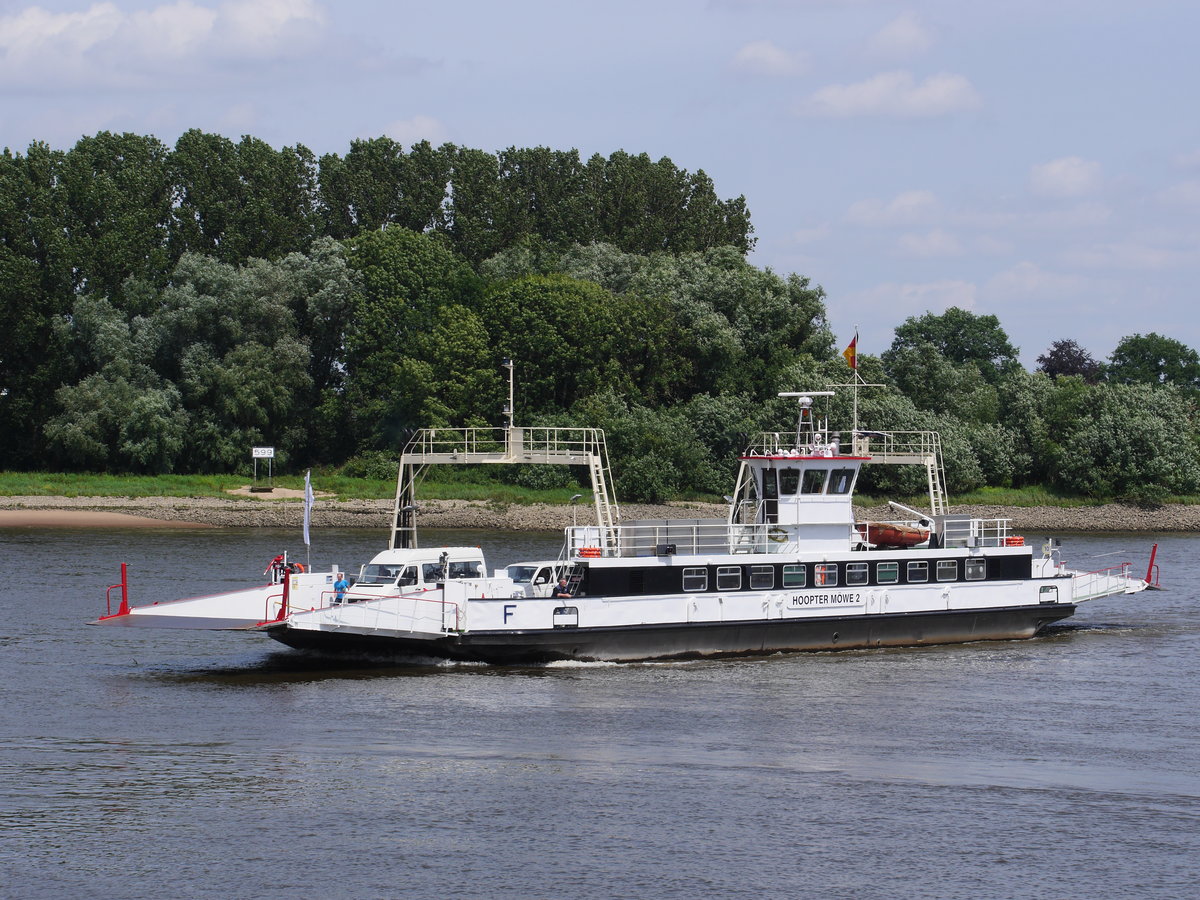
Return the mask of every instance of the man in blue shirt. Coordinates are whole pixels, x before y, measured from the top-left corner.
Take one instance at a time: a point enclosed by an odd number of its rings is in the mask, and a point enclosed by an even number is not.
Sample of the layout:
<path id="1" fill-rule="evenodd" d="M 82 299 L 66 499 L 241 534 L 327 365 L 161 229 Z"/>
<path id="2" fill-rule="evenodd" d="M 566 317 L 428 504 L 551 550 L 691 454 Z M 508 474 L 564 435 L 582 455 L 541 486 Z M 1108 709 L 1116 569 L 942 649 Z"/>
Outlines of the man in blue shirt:
<path id="1" fill-rule="evenodd" d="M 350 583 L 346 580 L 344 572 L 338 572 L 338 580 L 334 583 L 333 588 L 335 592 L 335 605 L 342 605 L 345 601 L 345 593 L 350 587 Z"/>

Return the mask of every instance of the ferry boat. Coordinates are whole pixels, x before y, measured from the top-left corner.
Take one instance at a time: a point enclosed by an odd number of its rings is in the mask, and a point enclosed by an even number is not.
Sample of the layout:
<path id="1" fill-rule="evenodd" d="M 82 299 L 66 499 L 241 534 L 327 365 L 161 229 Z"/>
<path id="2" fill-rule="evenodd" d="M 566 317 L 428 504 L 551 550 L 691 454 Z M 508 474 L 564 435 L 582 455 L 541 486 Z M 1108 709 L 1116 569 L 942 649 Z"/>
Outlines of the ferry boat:
<path id="1" fill-rule="evenodd" d="M 939 436 L 934 432 L 832 432 L 813 410 L 815 398 L 833 396 L 824 391 L 780 394 L 798 402 L 796 430 L 763 434 L 742 454 L 735 490 L 724 519 L 661 519 L 623 522 L 613 495 L 603 432 L 579 428 L 454 428 L 421 430 L 401 458 L 388 547 L 361 568 L 348 590 L 337 592 L 338 570 L 302 572 L 279 559 L 270 584 L 218 595 L 130 608 L 126 595 L 118 612 L 93 623 L 253 629 L 296 649 L 496 663 L 537 663 L 558 660 L 630 661 L 713 657 L 1029 638 L 1074 613 L 1079 602 L 1148 588 L 1125 564 L 1098 572 L 1074 572 L 1062 562 L 1056 540 L 1045 542 L 1039 555 L 1002 520 L 950 514 L 947 508 Z M 421 473 L 430 465 L 473 464 L 556 464 L 585 466 L 591 475 L 594 523 L 568 527 L 559 560 L 509 565 L 490 574 L 478 547 L 419 547 L 415 485 Z M 894 504 L 895 522 L 856 522 L 852 498 L 862 467 L 869 463 L 925 466 L 929 491 L 929 513 Z"/>

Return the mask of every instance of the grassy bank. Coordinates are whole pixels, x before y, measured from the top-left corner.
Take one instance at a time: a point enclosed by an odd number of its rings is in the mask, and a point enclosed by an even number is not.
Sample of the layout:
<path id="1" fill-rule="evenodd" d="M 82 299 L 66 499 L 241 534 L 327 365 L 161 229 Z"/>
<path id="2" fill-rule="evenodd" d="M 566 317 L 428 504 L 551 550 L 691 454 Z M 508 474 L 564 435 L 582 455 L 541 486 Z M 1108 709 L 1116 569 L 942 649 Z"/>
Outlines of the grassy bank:
<path id="1" fill-rule="evenodd" d="M 38 473 L 0 472 L 0 496 L 127 497 L 228 497 L 230 491 L 250 485 L 251 478 L 237 475 L 178 475 L 144 476 L 76 473 Z M 572 495 L 586 489 L 575 487 L 536 488 L 510 484 L 487 478 L 460 478 L 451 473 L 450 479 L 425 478 L 417 485 L 420 498 L 475 500 L 487 500 L 505 504 L 568 503 Z M 1083 498 L 1062 496 L 1037 486 L 1018 488 L 984 488 L 950 497 L 953 505 L 1078 508 L 1120 502 L 1122 498 Z M 341 499 L 389 499 L 394 496 L 395 482 L 391 479 L 360 478 L 317 471 L 312 476 L 314 490 Z M 854 501 L 861 506 L 881 505 L 890 499 L 919 508 L 927 505 L 926 497 L 877 497 L 858 495 Z M 274 478 L 274 487 L 302 490 L 303 476 L 290 475 Z M 1168 498 L 1169 503 L 1200 504 L 1200 496 Z M 718 497 L 689 496 L 681 499 L 720 502 Z"/>
<path id="2" fill-rule="evenodd" d="M 229 497 L 229 492 L 250 485 L 253 479 L 237 475 L 177 475 L 143 476 L 78 473 L 27 473 L 0 471 L 0 496 L 125 497 Z M 566 488 L 541 489 L 491 482 L 439 481 L 424 478 L 418 485 L 418 495 L 423 498 L 479 500 L 490 500 L 508 504 L 567 503 L 578 489 Z M 337 499 L 391 499 L 395 494 L 395 481 L 352 477 L 314 471 L 312 477 L 313 491 L 336 495 Z M 272 483 L 275 487 L 303 490 L 304 476 L 277 476 Z M 260 479 L 259 484 L 266 486 L 266 479 Z"/>

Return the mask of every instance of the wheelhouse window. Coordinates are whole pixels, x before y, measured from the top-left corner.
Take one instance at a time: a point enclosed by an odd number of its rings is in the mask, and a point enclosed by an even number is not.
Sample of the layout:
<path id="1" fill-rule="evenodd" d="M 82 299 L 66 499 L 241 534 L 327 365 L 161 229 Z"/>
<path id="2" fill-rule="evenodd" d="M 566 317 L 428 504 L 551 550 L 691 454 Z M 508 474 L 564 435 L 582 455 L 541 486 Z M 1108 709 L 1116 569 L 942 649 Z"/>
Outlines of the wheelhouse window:
<path id="1" fill-rule="evenodd" d="M 846 494 L 850 493 L 854 482 L 855 470 L 847 468 L 845 469 L 836 469 L 831 472 L 829 482 L 828 493 L 833 494 Z"/>
<path id="2" fill-rule="evenodd" d="M 837 564 L 823 564 L 819 563 L 814 565 L 814 586 L 821 587 L 831 587 L 838 585 L 838 568 Z"/>
<path id="3" fill-rule="evenodd" d="M 718 590 L 728 591 L 741 589 L 742 579 L 742 571 L 740 566 L 719 566 L 717 570 L 716 582 Z"/>
<path id="4" fill-rule="evenodd" d="M 869 577 L 869 563 L 863 562 L 846 563 L 846 585 L 864 585 L 868 583 Z"/>
<path id="5" fill-rule="evenodd" d="M 781 495 L 795 495 L 798 489 L 800 477 L 800 470 L 797 468 L 785 468 L 779 471 L 779 490 Z"/>
<path id="6" fill-rule="evenodd" d="M 907 563 L 907 581 L 910 583 L 927 582 L 929 577 L 928 568 L 928 562 L 924 561 L 911 561 Z"/>
<path id="7" fill-rule="evenodd" d="M 819 494 L 824 492 L 825 484 L 828 473 L 827 469 L 817 469 L 809 468 L 804 470 L 801 491 L 804 494 Z"/>
<path id="8" fill-rule="evenodd" d="M 696 568 L 687 568 L 683 569 L 683 591 L 702 591 L 707 590 L 708 580 L 708 573 L 706 568 L 700 567 Z"/>
<path id="9" fill-rule="evenodd" d="M 957 560 L 938 560 L 936 570 L 936 577 L 938 582 L 952 581 L 956 581 L 958 576 Z"/>
<path id="10" fill-rule="evenodd" d="M 806 573 L 806 566 L 797 564 L 784 564 L 782 572 L 782 583 L 784 588 L 794 588 L 805 587 L 807 582 Z"/>
<path id="11" fill-rule="evenodd" d="M 762 498 L 769 500 L 778 498 L 778 489 L 777 472 L 773 469 L 763 469 L 761 474 L 762 482 Z"/>
<path id="12" fill-rule="evenodd" d="M 881 562 L 876 564 L 876 582 L 879 584 L 893 584 L 898 582 L 899 570 L 899 564 L 896 562 Z"/>
<path id="13" fill-rule="evenodd" d="M 967 558 L 964 565 L 966 580 L 984 580 L 986 576 L 986 560 L 982 558 Z"/>
<path id="14" fill-rule="evenodd" d="M 774 585 L 774 566 L 751 566 L 750 571 L 750 588 L 756 590 L 772 589 Z"/>

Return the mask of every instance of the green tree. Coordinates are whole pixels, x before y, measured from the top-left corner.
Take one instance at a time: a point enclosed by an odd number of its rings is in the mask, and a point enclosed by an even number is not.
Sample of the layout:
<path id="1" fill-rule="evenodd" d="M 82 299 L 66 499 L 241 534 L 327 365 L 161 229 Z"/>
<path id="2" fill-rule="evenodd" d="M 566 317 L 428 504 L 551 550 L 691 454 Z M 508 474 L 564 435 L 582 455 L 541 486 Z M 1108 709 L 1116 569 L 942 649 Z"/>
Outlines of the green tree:
<path id="1" fill-rule="evenodd" d="M 757 270 L 730 248 L 716 248 L 701 254 L 657 254 L 647 259 L 628 283 L 628 292 L 642 296 L 664 298 L 673 311 L 677 335 L 674 343 L 683 362 L 678 371 L 680 397 L 705 393 L 746 392 L 759 397 L 772 396 L 800 356 L 822 358 L 832 353 L 832 338 L 825 321 L 824 292 L 796 275 L 784 280 L 769 270 Z"/>
<path id="2" fill-rule="evenodd" d="M 48 421 L 45 431 L 50 450 L 61 464 L 76 467 L 100 466 L 137 471 L 228 471 L 244 465 L 248 447 L 262 442 L 276 445 L 282 462 L 301 454 L 309 445 L 314 395 L 309 344 L 300 332 L 297 315 L 307 288 L 296 259 L 285 265 L 257 259 L 241 269 L 189 253 L 181 259 L 165 289 L 153 292 L 153 310 L 132 318 L 102 297 L 81 295 L 59 329 L 86 376 L 56 392 L 61 412 Z"/>
<path id="3" fill-rule="evenodd" d="M 0 156 L 0 335 L 0 457 L 10 466 L 37 466 L 44 453 L 42 426 L 52 413 L 56 386 L 73 376 L 70 359 L 53 326 L 56 320 L 69 312 L 74 298 L 70 246 L 63 227 L 65 213 L 59 179 L 64 155 L 42 143 L 33 143 L 24 156 L 5 149 Z"/>
<path id="4" fill-rule="evenodd" d="M 401 144 L 387 136 L 365 140 L 354 140 L 344 159 L 331 153 L 321 157 L 319 171 L 320 196 L 326 222 L 326 233 L 340 239 L 352 237 L 362 231 L 380 229 L 395 224 L 421 233 L 440 224 L 450 173 L 450 163 L 445 152 L 435 149 L 426 141 L 419 142 L 406 154 Z"/>
<path id="5" fill-rule="evenodd" d="M 490 425 L 496 423 L 504 400 L 504 388 L 499 373 L 500 359 L 484 324 L 473 310 L 459 304 L 449 304 L 438 309 L 433 327 L 424 344 L 423 359 L 406 358 L 401 366 L 412 366 L 411 375 L 405 380 L 417 390 L 412 400 L 421 423 L 428 426 Z"/>
<path id="6" fill-rule="evenodd" d="M 1000 395 L 995 384 L 989 382 L 977 364 L 972 362 L 956 363 L 942 355 L 936 345 L 923 341 L 916 344 L 908 344 L 885 353 L 887 375 L 917 407 L 940 413 L 951 413 L 967 421 L 982 423 L 994 423 L 999 419 Z"/>
<path id="7" fill-rule="evenodd" d="M 63 228 L 69 241 L 76 289 L 110 297 L 120 305 L 124 283 L 130 276 L 161 285 L 174 263 L 167 243 L 176 191 L 168 167 L 169 149 L 153 137 L 102 132 L 93 137 L 83 137 L 63 157 L 58 179 L 63 199 Z"/>
<path id="8" fill-rule="evenodd" d="M 1003 372 L 1017 365 L 1017 349 L 1012 346 L 997 317 L 992 315 L 977 315 L 956 307 L 951 307 L 941 314 L 927 313 L 919 317 L 910 317 L 895 329 L 895 338 L 891 346 L 881 357 L 890 372 L 892 360 L 904 351 L 910 349 L 927 354 L 930 347 L 950 363 L 974 365 L 986 380 L 995 383 Z"/>
<path id="9" fill-rule="evenodd" d="M 180 137 L 170 158 L 170 172 L 180 199 L 172 215 L 172 240 L 178 254 L 197 251 L 237 266 L 253 258 L 277 259 L 291 252 L 305 252 L 321 229 L 317 206 L 316 161 L 311 151 L 301 145 L 276 150 L 261 140 L 245 135 L 237 145 L 226 138 L 192 129 Z"/>
<path id="10" fill-rule="evenodd" d="M 189 426 L 188 418 L 182 409 L 179 391 L 172 385 L 166 384 L 145 367 L 116 362 L 100 372 L 89 375 L 76 385 L 59 389 L 57 397 L 62 411 L 48 421 L 46 431 L 52 460 L 69 467 L 96 470 L 112 469 L 157 474 L 172 471 L 184 446 Z"/>
<path id="11" fill-rule="evenodd" d="M 346 243 L 348 263 L 362 282 L 347 329 L 345 358 L 346 380 L 344 399 L 352 443 L 370 445 L 363 449 L 382 449 L 396 444 L 410 428 L 420 426 L 427 386 L 422 383 L 428 372 L 411 361 L 427 360 L 430 350 L 429 337 L 437 326 L 443 308 L 454 304 L 474 309 L 483 286 L 466 261 L 456 254 L 439 235 L 418 234 L 403 228 L 389 227 L 380 231 L 366 232 Z"/>
<path id="12" fill-rule="evenodd" d="M 1056 487 L 1072 494 L 1102 499 L 1125 498 L 1142 501 L 1158 501 L 1169 495 L 1191 494 L 1200 489 L 1200 465 L 1197 454 L 1195 410 L 1180 388 L 1110 384 L 1090 387 L 1081 385 L 1069 388 L 1071 397 L 1058 399 L 1061 425 L 1052 448 Z M 1066 405 L 1070 404 L 1069 415 L 1063 415 Z"/>
<path id="13" fill-rule="evenodd" d="M 1192 389 L 1200 388 L 1200 357 L 1195 350 L 1174 339 L 1151 332 L 1145 335 L 1137 334 L 1123 338 L 1118 344 L 1111 357 L 1108 372 L 1109 380 L 1118 384 L 1146 384 L 1150 385 L 1169 384 Z"/>
<path id="14" fill-rule="evenodd" d="M 505 212 L 503 218 L 507 231 L 503 236 L 503 246 L 509 246 L 526 236 L 536 236 L 551 245 L 560 247 L 595 241 L 597 230 L 595 203 L 588 189 L 587 173 L 576 150 L 556 151 L 543 147 L 520 149 L 511 147 L 498 155 L 498 176 Z"/>
<path id="15" fill-rule="evenodd" d="M 483 151 L 457 147 L 447 144 L 444 148 L 450 162 L 452 200 L 443 225 L 456 251 L 473 264 L 478 264 L 504 248 L 503 237 L 510 232 L 499 182 L 499 162 L 495 155 Z"/>
<path id="16" fill-rule="evenodd" d="M 583 397 L 609 386 L 624 388 L 629 381 L 620 361 L 624 349 L 613 340 L 618 332 L 611 295 L 600 286 L 561 275 L 531 276 L 492 286 L 480 302 L 481 317 L 491 331 L 492 343 L 503 356 L 519 361 L 520 405 L 538 413 L 566 410 Z"/>
<path id="17" fill-rule="evenodd" d="M 312 152 L 302 145 L 275 150 L 263 141 L 245 135 L 237 146 L 239 174 L 246 186 L 245 201 L 236 234 L 239 253 L 235 261 L 242 262 L 255 258 L 273 260 L 292 252 L 306 252 L 320 229 L 316 160 Z"/>
<path id="18" fill-rule="evenodd" d="M 177 256 L 189 252 L 204 254 L 232 264 L 243 261 L 246 244 L 240 237 L 242 215 L 245 206 L 247 186 L 242 177 L 238 146 L 225 137 L 192 129 L 180 136 L 170 156 L 170 171 L 180 199 L 173 212 L 171 237 Z"/>

